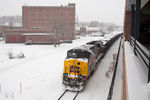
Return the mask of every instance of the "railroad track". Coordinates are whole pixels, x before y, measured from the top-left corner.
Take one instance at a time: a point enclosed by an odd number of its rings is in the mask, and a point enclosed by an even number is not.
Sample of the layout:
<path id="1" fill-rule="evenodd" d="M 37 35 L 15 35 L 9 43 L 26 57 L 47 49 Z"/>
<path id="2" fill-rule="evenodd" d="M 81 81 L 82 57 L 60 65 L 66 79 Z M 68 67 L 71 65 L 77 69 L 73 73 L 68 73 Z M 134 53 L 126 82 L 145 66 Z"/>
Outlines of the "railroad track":
<path id="1" fill-rule="evenodd" d="M 69 90 L 65 90 L 62 94 L 58 99 L 58 100 L 62 100 L 60 99 L 63 98 L 64 95 L 68 93 L 66 92 L 71 92 Z M 76 92 L 72 99 L 73 100 L 75 100 L 79 93 L 79 92 L 80 91 Z"/>

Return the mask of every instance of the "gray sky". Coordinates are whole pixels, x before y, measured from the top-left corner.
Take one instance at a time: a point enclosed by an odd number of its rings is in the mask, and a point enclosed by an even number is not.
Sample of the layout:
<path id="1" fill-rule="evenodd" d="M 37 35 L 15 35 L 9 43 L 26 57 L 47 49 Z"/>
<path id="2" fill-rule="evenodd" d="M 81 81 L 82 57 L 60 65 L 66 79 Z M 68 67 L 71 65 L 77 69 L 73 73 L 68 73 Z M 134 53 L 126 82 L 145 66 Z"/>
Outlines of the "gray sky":
<path id="1" fill-rule="evenodd" d="M 38 5 L 45 6 L 60 6 L 61 4 L 66 5 L 69 3 L 76 3 L 76 16 L 78 16 L 79 21 L 89 21 L 96 20 L 100 22 L 110 22 L 115 23 L 119 25 L 123 25 L 124 13 L 125 0 L 0 0 L 1 1 L 0 6 L 0 16 L 15 15 L 22 15 L 22 5 L 26 4 L 31 6 L 40 6 Z"/>

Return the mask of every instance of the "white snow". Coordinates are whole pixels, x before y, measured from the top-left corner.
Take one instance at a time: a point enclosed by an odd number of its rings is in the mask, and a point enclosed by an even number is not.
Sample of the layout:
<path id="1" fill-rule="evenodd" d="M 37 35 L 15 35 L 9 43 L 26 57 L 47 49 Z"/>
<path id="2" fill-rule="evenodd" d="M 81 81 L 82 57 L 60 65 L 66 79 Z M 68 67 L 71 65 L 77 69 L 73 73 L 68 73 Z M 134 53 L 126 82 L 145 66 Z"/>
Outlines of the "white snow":
<path id="1" fill-rule="evenodd" d="M 16 43 L 10 44 L 5 44 L 4 42 L 0 42 L 0 100 L 57 100 L 60 95 L 64 92 L 64 88 L 62 86 L 62 78 L 63 66 L 64 60 L 66 57 L 67 50 L 74 48 L 93 40 L 98 40 L 103 38 L 99 37 L 81 37 L 80 39 L 74 40 L 72 44 L 70 44 L 64 43 L 57 47 L 54 47 L 54 45 L 26 45 L 21 43 L 19 44 L 14 44 Z M 111 48 L 114 50 L 109 50 L 107 55 L 105 56 L 96 72 L 90 80 L 85 89 L 82 93 L 80 93 L 77 99 L 82 100 L 99 100 L 100 97 L 102 100 L 106 100 L 107 95 L 109 90 L 111 79 L 107 78 L 106 79 L 105 73 L 109 68 L 111 66 L 111 62 L 113 58 L 112 55 L 117 52 L 118 47 L 119 45 L 117 41 L 114 46 Z M 23 52 L 25 56 L 25 58 L 19 59 L 10 59 L 8 58 L 8 54 L 9 52 L 13 52 L 14 54 L 18 54 L 19 52 Z M 67 100 L 70 100 L 69 96 L 67 96 Z M 20 89 L 20 85 L 21 83 L 21 87 Z"/>
<path id="2" fill-rule="evenodd" d="M 52 33 L 24 33 L 21 35 L 55 35 Z"/>
<path id="3" fill-rule="evenodd" d="M 78 61 L 87 62 L 88 62 L 88 59 L 86 58 L 76 58 Z M 73 58 L 68 58 L 65 60 L 70 60 L 75 59 Z"/>
<path id="4" fill-rule="evenodd" d="M 127 78 L 128 90 L 129 100 L 150 100 L 150 88 L 148 88 L 147 80 L 148 78 L 148 70 L 142 61 L 140 60 L 139 59 L 137 56 L 135 56 L 132 48 L 129 43 L 130 42 L 125 42 L 125 56 L 126 66 Z"/>

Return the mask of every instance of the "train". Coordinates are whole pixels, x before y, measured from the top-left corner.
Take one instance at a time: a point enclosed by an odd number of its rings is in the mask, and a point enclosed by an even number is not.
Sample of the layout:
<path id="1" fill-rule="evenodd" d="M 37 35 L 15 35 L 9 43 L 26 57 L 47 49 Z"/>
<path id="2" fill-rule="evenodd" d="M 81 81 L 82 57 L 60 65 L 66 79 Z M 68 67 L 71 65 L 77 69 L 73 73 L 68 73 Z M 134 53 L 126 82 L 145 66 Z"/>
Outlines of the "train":
<path id="1" fill-rule="evenodd" d="M 113 38 L 110 40 L 105 40 L 101 41 L 101 40 L 92 41 L 78 47 L 71 49 L 67 51 L 67 56 L 64 61 L 63 75 L 62 82 L 63 86 L 68 90 L 73 91 L 82 91 L 85 87 L 89 79 L 95 71 L 97 67 L 96 65 L 104 56 L 106 52 L 110 47 L 120 36 L 120 35 L 121 34 L 117 35 Z"/>

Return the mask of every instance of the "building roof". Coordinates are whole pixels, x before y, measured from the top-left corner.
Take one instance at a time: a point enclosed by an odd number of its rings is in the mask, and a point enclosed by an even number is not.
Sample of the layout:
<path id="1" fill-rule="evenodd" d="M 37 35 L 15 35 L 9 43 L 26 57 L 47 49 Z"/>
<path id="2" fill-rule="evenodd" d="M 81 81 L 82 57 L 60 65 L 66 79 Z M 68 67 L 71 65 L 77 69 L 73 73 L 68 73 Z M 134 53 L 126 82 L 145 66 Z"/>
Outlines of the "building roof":
<path id="1" fill-rule="evenodd" d="M 54 33 L 24 33 L 21 35 L 54 35 Z"/>
<path id="2" fill-rule="evenodd" d="M 40 7 L 42 8 L 45 7 L 43 8 L 48 7 L 50 8 L 55 7 L 53 8 L 58 7 L 56 8 L 62 7 L 60 8 L 65 7 L 74 8 L 75 7 L 75 3 L 69 3 L 68 5 L 64 5 L 63 7 L 63 5 L 57 6 L 34 6 L 24 5 L 21 7 L 28 7 L 33 8 L 31 7 L 35 8 L 39 8 Z"/>
<path id="3" fill-rule="evenodd" d="M 86 27 L 86 30 L 89 31 L 99 31 L 100 30 L 99 27 Z"/>

